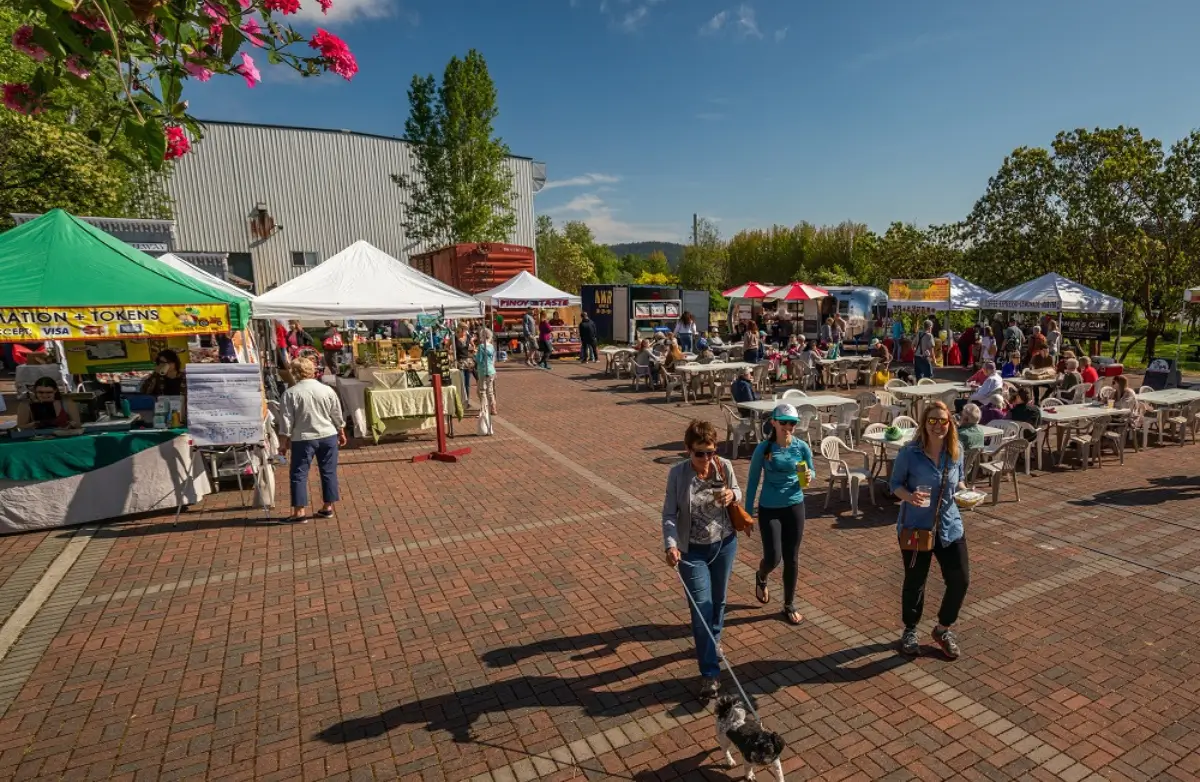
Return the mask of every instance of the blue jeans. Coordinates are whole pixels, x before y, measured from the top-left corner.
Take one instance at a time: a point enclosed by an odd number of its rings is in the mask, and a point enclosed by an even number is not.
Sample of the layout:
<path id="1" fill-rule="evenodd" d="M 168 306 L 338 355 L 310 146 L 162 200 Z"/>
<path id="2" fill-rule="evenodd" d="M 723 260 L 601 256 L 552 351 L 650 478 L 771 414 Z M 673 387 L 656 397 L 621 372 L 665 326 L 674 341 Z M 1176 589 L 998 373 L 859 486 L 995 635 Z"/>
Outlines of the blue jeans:
<path id="1" fill-rule="evenodd" d="M 464 406 L 470 406 L 470 399 L 471 381 L 474 370 L 469 370 L 463 369 L 462 374 L 465 398 L 463 401 Z"/>
<path id="2" fill-rule="evenodd" d="M 682 352 L 692 352 L 693 348 L 693 335 L 690 333 L 680 333 L 676 335 L 679 346 Z"/>
<path id="3" fill-rule="evenodd" d="M 720 672 L 720 660 L 712 639 L 704 629 L 706 625 L 713 636 L 719 642 L 723 627 L 727 590 L 737 550 L 737 537 L 735 533 L 719 543 L 704 545 L 690 544 L 687 552 L 682 554 L 679 571 L 687 589 L 700 610 L 699 614 L 690 604 L 693 632 L 701 676 L 716 677 Z"/>
<path id="4" fill-rule="evenodd" d="M 924 357 L 918 356 L 914 358 L 914 373 L 917 380 L 924 378 L 933 378 L 933 365 L 931 360 Z"/>
<path id="5" fill-rule="evenodd" d="M 315 440 L 291 441 L 290 485 L 293 509 L 308 506 L 308 475 L 313 458 L 316 457 L 320 478 L 323 500 L 326 504 L 339 501 L 339 489 L 337 475 L 338 449 L 338 438 L 336 434 L 326 438 Z"/>

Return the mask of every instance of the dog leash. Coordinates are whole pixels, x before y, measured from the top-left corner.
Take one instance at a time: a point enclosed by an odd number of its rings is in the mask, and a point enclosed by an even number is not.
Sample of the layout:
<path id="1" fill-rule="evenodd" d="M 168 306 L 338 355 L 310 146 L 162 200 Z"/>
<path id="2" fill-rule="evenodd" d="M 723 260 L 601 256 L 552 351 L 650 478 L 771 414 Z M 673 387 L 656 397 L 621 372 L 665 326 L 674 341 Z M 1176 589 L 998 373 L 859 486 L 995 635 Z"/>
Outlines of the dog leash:
<path id="1" fill-rule="evenodd" d="M 714 637 L 707 623 L 703 621 L 703 616 L 696 602 L 690 592 L 677 565 L 675 570 L 689 602 L 702 621 L 700 623 L 712 641 L 720 658 L 756 722 L 761 726 L 761 721 L 750 699 L 743 688 L 734 671 L 732 666 L 725 655 L 722 647 Z M 689 566 L 697 566 L 701 563 L 691 563 L 681 559 L 678 564 L 685 564 Z"/>

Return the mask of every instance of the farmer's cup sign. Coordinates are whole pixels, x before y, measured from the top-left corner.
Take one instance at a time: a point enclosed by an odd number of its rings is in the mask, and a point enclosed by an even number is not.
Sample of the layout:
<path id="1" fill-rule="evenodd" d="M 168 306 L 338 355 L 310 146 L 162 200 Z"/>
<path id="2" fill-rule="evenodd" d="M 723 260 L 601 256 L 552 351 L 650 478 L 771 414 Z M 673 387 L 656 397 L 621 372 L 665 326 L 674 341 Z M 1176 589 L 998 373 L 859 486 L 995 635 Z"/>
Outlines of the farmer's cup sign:
<path id="1" fill-rule="evenodd" d="M 1064 337 L 1079 340 L 1090 340 L 1107 341 L 1111 339 L 1112 325 L 1111 319 L 1106 316 L 1082 313 L 1062 313 L 1060 329 Z"/>
<path id="2" fill-rule="evenodd" d="M 950 297 L 950 278 L 942 277 L 927 279 L 895 279 L 890 281 L 889 288 L 889 303 L 898 304 L 913 302 L 948 302 Z"/>
<path id="3" fill-rule="evenodd" d="M 231 330 L 228 308 L 225 304 L 199 305 L 153 305 L 49 308 L 0 308 L 0 342 L 24 342 L 54 340 L 95 340 L 103 338 L 126 339 L 227 333 Z"/>

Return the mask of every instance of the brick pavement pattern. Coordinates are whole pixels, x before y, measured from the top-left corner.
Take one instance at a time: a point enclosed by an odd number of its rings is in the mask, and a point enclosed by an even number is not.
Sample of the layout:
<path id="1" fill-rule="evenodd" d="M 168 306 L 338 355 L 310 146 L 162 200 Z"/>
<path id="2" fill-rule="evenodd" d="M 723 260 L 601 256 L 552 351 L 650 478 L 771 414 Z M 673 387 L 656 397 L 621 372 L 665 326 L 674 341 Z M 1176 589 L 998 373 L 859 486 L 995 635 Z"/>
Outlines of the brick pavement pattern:
<path id="1" fill-rule="evenodd" d="M 730 779 L 715 750 L 712 715 L 694 697 L 696 671 L 684 599 L 674 573 L 662 563 L 658 516 L 667 466 L 682 456 L 682 431 L 692 416 L 723 425 L 716 405 L 682 407 L 566 361 L 548 372 L 510 366 L 501 368 L 496 438 L 462 437 L 474 451 L 458 466 L 408 462 L 429 444 L 399 443 L 350 449 L 342 455 L 343 502 L 335 519 L 296 526 L 269 522 L 239 507 L 236 490 L 211 497 L 173 528 L 169 516 L 102 526 L 0 664 L 0 779 L 331 780 Z M 1192 780 L 1200 774 L 1199 660 L 1200 610 L 1200 450 L 1167 445 L 1088 471 L 1050 469 L 1022 482 L 1022 504 L 1006 488 L 1002 504 L 966 515 L 973 578 L 960 628 L 964 657 L 949 663 L 930 649 L 912 661 L 896 655 L 901 574 L 893 529 L 896 507 L 884 498 L 857 520 L 839 497 L 826 513 L 820 480 L 809 493 L 798 595 L 806 621 L 794 628 L 752 598 L 759 539 L 741 539 L 724 647 L 769 727 L 785 735 L 787 779 Z M 0 537 L 0 621 L 6 620 L 77 531 Z M 933 568 L 923 643 L 942 587 Z M 743 483 L 748 459 L 736 462 Z"/>

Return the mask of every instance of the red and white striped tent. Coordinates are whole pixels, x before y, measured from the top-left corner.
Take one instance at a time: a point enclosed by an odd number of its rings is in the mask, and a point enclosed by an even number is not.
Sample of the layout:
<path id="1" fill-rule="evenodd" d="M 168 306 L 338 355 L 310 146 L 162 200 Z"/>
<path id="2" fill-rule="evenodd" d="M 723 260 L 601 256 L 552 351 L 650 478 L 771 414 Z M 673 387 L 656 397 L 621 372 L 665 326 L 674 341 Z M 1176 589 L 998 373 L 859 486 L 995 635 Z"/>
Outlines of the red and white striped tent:
<path id="1" fill-rule="evenodd" d="M 723 292 L 721 296 L 731 299 L 761 299 L 765 298 L 773 286 L 758 283 L 751 281 Z"/>
<path id="2" fill-rule="evenodd" d="M 800 282 L 793 282 L 769 291 L 765 297 L 769 300 L 780 301 L 806 301 L 820 299 L 830 295 L 827 291 L 816 286 Z"/>

